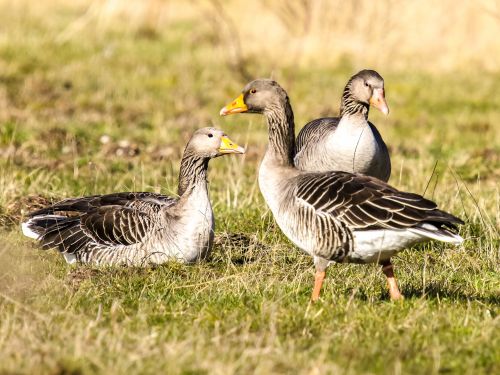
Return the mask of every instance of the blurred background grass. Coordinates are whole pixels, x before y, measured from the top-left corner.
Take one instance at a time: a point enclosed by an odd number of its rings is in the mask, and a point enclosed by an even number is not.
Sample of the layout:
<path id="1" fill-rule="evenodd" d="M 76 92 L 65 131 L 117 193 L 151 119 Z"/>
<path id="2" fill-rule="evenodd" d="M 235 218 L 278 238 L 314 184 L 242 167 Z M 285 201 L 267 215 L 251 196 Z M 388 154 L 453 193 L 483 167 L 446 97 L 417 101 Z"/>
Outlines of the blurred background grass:
<path id="1" fill-rule="evenodd" d="M 497 1 L 252 1 L 124 1 L 0 0 L 0 236 L 0 373 L 118 373 L 129 372 L 212 373 L 405 373 L 494 373 L 500 361 L 498 327 L 499 254 L 500 102 L 500 6 Z M 468 222 L 460 231 L 467 243 L 457 250 L 437 243 L 402 253 L 395 261 L 406 301 L 404 305 L 387 304 L 384 282 L 378 267 L 338 266 L 329 271 L 322 304 L 307 307 L 312 279 L 312 264 L 281 235 L 258 191 L 255 173 L 267 139 L 263 118 L 247 115 L 219 118 L 219 109 L 238 94 L 246 82 L 257 77 L 274 77 L 290 93 L 298 129 L 312 118 L 337 114 L 342 90 L 348 78 L 362 68 L 377 69 L 385 79 L 390 115 L 386 118 L 375 110 L 370 114 L 390 148 L 393 165 L 392 185 L 426 195 Z M 17 228 L 24 213 L 50 200 L 72 196 L 130 190 L 144 190 L 175 194 L 180 155 L 193 129 L 212 124 L 221 128 L 249 149 L 245 157 L 221 158 L 211 162 L 210 189 L 217 220 L 218 241 L 211 263 L 190 266 L 171 264 L 152 270 L 97 270 L 87 267 L 68 269 L 55 251 L 41 252 Z"/>

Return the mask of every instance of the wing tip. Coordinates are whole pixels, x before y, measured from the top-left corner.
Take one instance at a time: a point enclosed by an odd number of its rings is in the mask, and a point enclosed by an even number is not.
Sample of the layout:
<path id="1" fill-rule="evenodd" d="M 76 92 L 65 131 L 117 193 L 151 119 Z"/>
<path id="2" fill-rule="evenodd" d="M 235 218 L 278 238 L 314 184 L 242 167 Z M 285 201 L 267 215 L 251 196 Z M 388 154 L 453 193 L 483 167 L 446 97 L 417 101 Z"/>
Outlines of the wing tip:
<path id="1" fill-rule="evenodd" d="M 447 243 L 450 243 L 458 246 L 464 242 L 464 238 L 458 234 L 446 228 L 439 228 L 432 224 L 426 223 L 425 224 L 412 228 L 411 227 L 412 231 L 429 238 L 435 240 Z"/>
<path id="2" fill-rule="evenodd" d="M 464 242 L 464 238 L 462 237 L 458 234 L 448 231 L 446 231 L 446 234 L 442 237 L 442 241 L 445 242 L 453 244 L 458 246 Z"/>

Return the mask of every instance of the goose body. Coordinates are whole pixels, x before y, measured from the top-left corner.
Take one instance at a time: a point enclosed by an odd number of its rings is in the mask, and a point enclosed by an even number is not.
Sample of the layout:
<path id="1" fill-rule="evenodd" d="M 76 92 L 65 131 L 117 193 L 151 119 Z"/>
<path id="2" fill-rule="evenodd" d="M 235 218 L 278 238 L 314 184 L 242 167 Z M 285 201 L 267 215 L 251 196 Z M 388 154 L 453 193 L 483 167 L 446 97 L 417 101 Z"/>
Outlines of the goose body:
<path id="1" fill-rule="evenodd" d="M 127 192 L 68 199 L 29 214 L 29 219 L 21 225 L 24 234 L 39 241 L 44 249 L 57 248 L 65 257 L 68 263 L 119 264 L 140 266 L 150 264 L 159 264 L 171 259 L 187 262 L 193 262 L 206 257 L 211 249 L 214 235 L 214 217 L 209 197 L 206 177 L 209 159 L 227 153 L 243 153 L 243 149 L 232 142 L 219 130 L 211 128 L 203 128 L 196 132 L 186 147 L 181 164 L 178 193 L 179 197 L 170 197 L 165 195 L 143 192 Z"/>
<path id="2" fill-rule="evenodd" d="M 332 117 L 316 119 L 305 125 L 300 131 L 296 141 L 296 154 L 294 158 L 294 165 L 301 170 L 314 172 L 339 171 L 345 171 L 372 176 L 387 182 L 391 173 L 391 165 L 389 153 L 387 147 L 375 125 L 368 121 L 368 115 L 370 103 L 387 115 L 388 109 L 385 99 L 383 79 L 376 71 L 364 70 L 355 75 L 348 81 L 342 97 L 340 118 Z"/>
<path id="3" fill-rule="evenodd" d="M 206 256 L 213 240 L 214 218 L 210 203 L 203 191 L 196 191 L 185 199 L 174 198 L 158 194 L 148 193 L 119 193 L 64 200 L 51 206 L 32 213 L 30 219 L 23 224 L 23 232 L 28 236 L 41 241 L 44 248 L 58 247 L 70 263 L 76 262 L 100 264 L 125 264 L 130 265 L 159 264 L 173 258 L 188 262 L 193 262 Z"/>
<path id="4" fill-rule="evenodd" d="M 455 233 L 457 224 L 462 224 L 461 220 L 437 208 L 436 204 L 416 194 L 399 191 L 378 178 L 343 171 L 309 172 L 300 170 L 293 165 L 295 144 L 293 112 L 287 94 L 276 82 L 268 80 L 257 80 L 248 84 L 237 99 L 220 111 L 222 115 L 242 112 L 263 113 L 267 119 L 269 144 L 259 170 L 259 187 L 280 228 L 289 239 L 302 250 L 313 257 L 316 269 L 316 279 L 312 299 L 318 299 L 327 266 L 333 262 L 368 263 L 380 263 L 387 277 L 390 288 L 391 298 L 397 299 L 402 297 L 396 283 L 390 258 L 399 251 L 414 244 L 431 240 L 438 240 L 457 244 L 462 242 L 462 238 Z"/>
<path id="5" fill-rule="evenodd" d="M 463 240 L 453 232 L 454 224 L 461 223 L 455 217 L 437 209 L 436 204 L 418 195 L 399 191 L 381 181 L 370 177 L 344 172 L 310 173 L 295 173 L 289 169 L 264 162 L 259 171 L 259 187 L 280 228 L 295 245 L 313 257 L 319 257 L 318 261 L 357 263 L 382 263 L 387 261 L 398 252 L 415 244 L 433 239 L 454 243 L 459 243 Z"/>

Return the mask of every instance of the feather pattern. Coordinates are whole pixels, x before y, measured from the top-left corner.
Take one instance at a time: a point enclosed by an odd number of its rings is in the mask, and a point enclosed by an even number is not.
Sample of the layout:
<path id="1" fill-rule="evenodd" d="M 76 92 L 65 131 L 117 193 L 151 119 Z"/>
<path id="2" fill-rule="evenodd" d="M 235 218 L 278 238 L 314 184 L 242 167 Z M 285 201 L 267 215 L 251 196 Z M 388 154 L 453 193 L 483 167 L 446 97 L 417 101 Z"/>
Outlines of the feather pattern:
<path id="1" fill-rule="evenodd" d="M 329 253 L 322 250 L 321 254 L 314 253 L 328 259 L 335 260 L 343 259 L 356 250 L 353 236 L 356 232 L 374 230 L 402 230 L 414 228 L 421 228 L 423 234 L 426 223 L 445 236 L 456 231 L 456 224 L 464 224 L 461 220 L 437 208 L 436 204 L 416 194 L 402 192 L 375 178 L 343 172 L 329 172 L 327 173 L 303 174 L 291 180 L 289 184 L 297 186 L 294 195 L 298 205 L 307 207 L 315 215 L 298 215 L 297 219 L 302 222 L 303 232 L 309 227 L 318 226 L 310 217 L 316 215 L 321 221 L 318 231 L 321 235 L 319 244 L 322 248 L 324 243 L 331 244 Z"/>
<path id="2" fill-rule="evenodd" d="M 75 255 L 78 261 L 86 263 L 104 264 L 129 264 L 140 265 L 144 263 L 161 263 L 170 257 L 191 262 L 203 256 L 211 242 L 213 225 L 213 220 L 210 205 L 206 202 L 204 215 L 194 215 L 195 210 L 190 205 L 189 199 L 174 198 L 158 194 L 144 192 L 142 193 L 119 193 L 66 200 L 32 213 L 27 223 L 30 229 L 38 233 L 42 249 L 58 248 L 60 252 Z M 199 224 L 201 241 L 190 240 L 190 236 L 182 236 L 182 229 L 190 233 L 189 228 L 179 228 L 180 221 L 177 216 L 190 213 L 193 226 Z M 177 254 L 181 256 L 169 256 Z M 198 197 L 197 201 L 202 202 Z"/>

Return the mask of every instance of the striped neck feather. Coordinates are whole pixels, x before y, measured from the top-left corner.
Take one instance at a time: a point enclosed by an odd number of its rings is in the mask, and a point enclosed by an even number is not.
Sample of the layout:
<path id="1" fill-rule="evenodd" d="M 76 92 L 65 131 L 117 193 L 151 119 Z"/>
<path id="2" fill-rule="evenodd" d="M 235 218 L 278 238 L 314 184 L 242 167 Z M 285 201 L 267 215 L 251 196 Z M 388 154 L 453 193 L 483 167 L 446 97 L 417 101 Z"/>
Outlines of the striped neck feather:
<path id="1" fill-rule="evenodd" d="M 183 156 L 181 163 L 179 175 L 178 195 L 180 196 L 191 193 L 196 187 L 202 186 L 207 184 L 207 174 L 209 158 L 196 155 L 192 150 L 186 149 Z"/>
<path id="2" fill-rule="evenodd" d="M 293 161 L 295 154 L 295 144 L 294 117 L 292 109 L 288 99 L 287 99 L 284 105 L 278 105 L 270 106 L 264 113 L 267 120 L 269 136 L 269 150 L 277 162 L 283 165 L 292 166 L 294 165 Z"/>
<path id="3" fill-rule="evenodd" d="M 340 117 L 347 116 L 362 116 L 366 120 L 368 119 L 369 109 L 369 105 L 365 103 L 360 102 L 355 99 L 352 90 L 352 78 L 347 84 L 344 89 L 341 101 L 340 112 Z"/>

